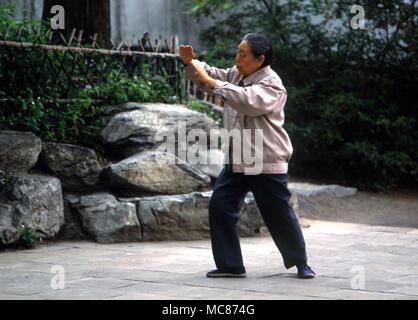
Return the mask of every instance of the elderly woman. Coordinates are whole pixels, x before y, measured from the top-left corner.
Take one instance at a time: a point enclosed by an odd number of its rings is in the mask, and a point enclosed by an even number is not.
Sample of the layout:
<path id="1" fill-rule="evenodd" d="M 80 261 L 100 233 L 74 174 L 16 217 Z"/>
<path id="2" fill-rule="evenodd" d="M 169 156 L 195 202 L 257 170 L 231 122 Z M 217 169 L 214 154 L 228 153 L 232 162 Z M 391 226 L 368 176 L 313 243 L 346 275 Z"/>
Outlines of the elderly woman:
<path id="1" fill-rule="evenodd" d="M 241 208 L 248 191 L 252 192 L 263 219 L 284 260 L 284 264 L 287 269 L 296 266 L 299 278 L 307 279 L 315 276 L 314 271 L 308 266 L 304 238 L 294 211 L 289 202 L 291 195 L 287 187 L 288 181 L 288 164 L 293 152 L 292 144 L 283 126 L 285 117 L 284 108 L 287 98 L 287 92 L 279 76 L 270 66 L 273 61 L 273 50 L 271 40 L 262 34 L 250 33 L 243 38 L 236 50 L 236 66 L 224 70 L 195 59 L 193 48 L 188 45 L 180 45 L 180 57 L 185 66 L 186 79 L 190 79 L 204 91 L 220 96 L 224 102 L 224 122 L 226 130 L 239 129 L 263 130 L 262 152 L 262 169 L 260 174 L 247 174 L 245 163 L 228 162 L 217 179 L 209 205 L 209 218 L 213 256 L 217 269 L 206 273 L 209 278 L 230 277 L 240 278 L 246 276 L 246 270 L 243 261 L 237 228 Z M 229 154 L 234 153 L 229 149 Z"/>

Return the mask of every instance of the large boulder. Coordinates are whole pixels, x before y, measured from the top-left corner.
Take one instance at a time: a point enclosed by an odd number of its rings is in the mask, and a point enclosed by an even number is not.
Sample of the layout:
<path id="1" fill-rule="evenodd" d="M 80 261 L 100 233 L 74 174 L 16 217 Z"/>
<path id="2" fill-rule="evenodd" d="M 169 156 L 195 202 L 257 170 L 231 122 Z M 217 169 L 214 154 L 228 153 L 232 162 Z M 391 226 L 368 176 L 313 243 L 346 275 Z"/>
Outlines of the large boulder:
<path id="1" fill-rule="evenodd" d="M 138 216 L 143 230 L 143 240 L 161 241 L 162 240 L 191 240 L 206 239 L 210 237 L 209 223 L 208 218 L 208 208 L 209 202 L 212 192 L 194 192 L 189 194 L 157 196 L 134 198 L 119 198 L 119 201 L 136 204 Z M 263 225 L 263 221 L 251 193 L 249 193 L 244 202 L 239 223 L 239 232 L 241 236 L 254 236 L 259 234 Z"/>
<path id="2" fill-rule="evenodd" d="M 81 190 L 92 187 L 98 184 L 101 172 L 102 172 L 103 168 L 98 159 L 96 152 L 91 149 L 73 145 L 53 143 L 44 143 L 41 155 L 41 159 L 48 167 L 52 171 L 54 175 L 60 178 L 64 189 L 77 190 Z"/>
<path id="3" fill-rule="evenodd" d="M 210 177 L 216 179 L 219 175 L 224 167 L 224 161 L 225 155 L 223 151 L 216 149 L 210 149 L 206 151 L 199 151 L 199 160 L 202 159 L 204 160 L 197 163 L 191 163 L 190 158 L 188 162 Z"/>
<path id="4" fill-rule="evenodd" d="M 12 175 L 22 173 L 27 173 L 37 163 L 39 155 L 42 149 L 42 142 L 40 138 L 29 132 L 0 131 L 0 171 L 4 171 L 6 175 Z"/>
<path id="5" fill-rule="evenodd" d="M 141 240 L 141 228 L 137 217 L 135 205 L 128 202 L 119 202 L 113 195 L 105 193 L 98 193 L 96 194 L 82 196 L 78 198 L 68 198 L 70 207 L 76 210 L 83 229 L 89 236 L 98 242 L 103 243 L 128 242 Z"/>
<path id="6" fill-rule="evenodd" d="M 309 183 L 294 182 L 288 184 L 288 187 L 291 192 L 297 195 L 298 209 L 300 217 L 319 218 L 324 215 L 324 212 L 329 212 L 331 200 L 332 201 L 340 198 L 354 196 L 357 192 L 356 188 L 340 186 L 341 185 L 321 185 Z"/>
<path id="7" fill-rule="evenodd" d="M 179 105 L 155 103 L 129 103 L 118 108 L 121 110 L 130 110 L 114 115 L 102 132 L 101 135 L 105 145 L 110 154 L 119 159 L 125 158 L 146 150 L 155 150 L 165 141 L 164 137 L 174 137 L 178 142 L 179 134 L 179 123 L 184 122 L 185 126 L 186 136 L 193 129 L 198 129 L 204 131 L 208 140 L 202 143 L 208 146 L 211 130 L 218 130 L 219 128 L 215 121 L 203 114 L 189 109 L 183 105 Z"/>
<path id="8" fill-rule="evenodd" d="M 0 244 L 10 244 L 16 242 L 19 238 L 19 232 L 22 225 L 32 228 L 43 238 L 52 238 L 57 234 L 64 223 L 64 214 L 62 193 L 60 180 L 54 177 L 27 175 L 11 177 L 9 183 L 0 189 Z"/>
<path id="9" fill-rule="evenodd" d="M 131 190 L 135 192 L 166 194 L 175 194 L 188 193 L 201 190 L 202 188 L 209 187 L 210 181 L 209 177 L 199 170 L 175 157 L 173 154 L 167 153 L 148 151 L 131 157 L 110 166 L 109 171 L 109 177 L 112 186 L 120 191 L 125 190 Z"/>

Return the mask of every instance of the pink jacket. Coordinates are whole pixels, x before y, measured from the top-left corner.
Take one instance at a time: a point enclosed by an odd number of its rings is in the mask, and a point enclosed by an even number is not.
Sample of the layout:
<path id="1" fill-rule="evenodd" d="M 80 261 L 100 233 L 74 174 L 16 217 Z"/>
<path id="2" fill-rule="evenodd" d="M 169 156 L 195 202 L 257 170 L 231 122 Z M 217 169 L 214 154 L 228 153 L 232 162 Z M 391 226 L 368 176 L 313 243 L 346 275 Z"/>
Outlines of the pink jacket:
<path id="1" fill-rule="evenodd" d="M 194 77 L 194 69 L 192 65 L 186 66 L 185 71 L 186 79 L 191 80 L 202 90 L 209 93 L 221 96 L 224 102 L 224 126 L 228 131 L 234 128 L 243 129 L 263 129 L 262 157 L 263 167 L 261 173 L 288 173 L 288 165 L 293 153 L 293 148 L 289 137 L 283 126 L 285 119 L 284 109 L 287 99 L 287 92 L 278 74 L 269 66 L 263 68 L 245 78 L 240 74 L 236 66 L 226 69 L 222 69 L 211 66 L 202 61 L 194 60 L 203 66 L 209 75 L 216 80 L 215 90 L 201 83 Z M 242 163 L 233 165 L 233 172 L 244 172 L 248 165 Z M 242 79 L 245 87 L 238 85 Z M 253 136 L 250 143 L 255 144 Z M 254 156 L 254 147 L 251 148 Z"/>

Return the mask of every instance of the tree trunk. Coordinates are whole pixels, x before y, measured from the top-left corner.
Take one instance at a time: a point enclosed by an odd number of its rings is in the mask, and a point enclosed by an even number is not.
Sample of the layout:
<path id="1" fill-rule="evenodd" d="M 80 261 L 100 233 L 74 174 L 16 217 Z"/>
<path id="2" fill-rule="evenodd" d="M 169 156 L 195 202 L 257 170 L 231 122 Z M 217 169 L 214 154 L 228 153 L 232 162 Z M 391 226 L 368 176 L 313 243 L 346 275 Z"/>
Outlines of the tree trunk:
<path id="1" fill-rule="evenodd" d="M 76 36 L 80 30 L 83 30 L 83 42 L 91 43 L 91 38 L 97 33 L 97 43 L 102 47 L 110 47 L 111 31 L 110 6 L 110 0 L 44 0 L 43 15 L 43 20 L 48 20 L 55 15 L 50 13 L 53 5 L 61 5 L 65 10 L 65 30 L 57 30 L 54 35 L 54 39 L 58 36 L 60 31 L 66 38 L 68 41 L 73 29 L 77 29 Z"/>

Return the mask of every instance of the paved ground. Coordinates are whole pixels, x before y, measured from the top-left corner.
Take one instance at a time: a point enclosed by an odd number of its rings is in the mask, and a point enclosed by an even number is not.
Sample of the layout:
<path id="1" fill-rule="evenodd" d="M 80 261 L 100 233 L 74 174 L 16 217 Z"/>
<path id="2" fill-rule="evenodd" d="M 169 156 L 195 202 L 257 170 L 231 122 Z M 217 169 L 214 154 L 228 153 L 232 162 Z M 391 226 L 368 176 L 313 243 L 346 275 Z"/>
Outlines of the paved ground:
<path id="1" fill-rule="evenodd" d="M 9 251 L 0 253 L 0 299 L 231 299 L 418 299 L 418 229 L 375 226 L 334 222 L 310 221 L 311 227 L 303 230 L 309 247 L 310 263 L 320 276 L 313 280 L 300 280 L 295 277 L 295 270 L 285 270 L 281 258 L 270 237 L 248 238 L 241 239 L 248 275 L 247 279 L 205 279 L 205 272 L 213 268 L 210 241 L 142 243 L 107 245 L 85 242 L 68 242 L 44 245 L 35 250 L 21 251 Z M 56 289 L 64 283 L 65 289 Z"/>

